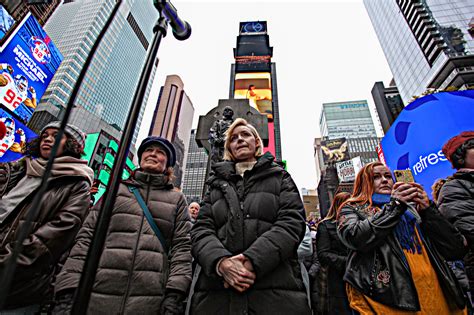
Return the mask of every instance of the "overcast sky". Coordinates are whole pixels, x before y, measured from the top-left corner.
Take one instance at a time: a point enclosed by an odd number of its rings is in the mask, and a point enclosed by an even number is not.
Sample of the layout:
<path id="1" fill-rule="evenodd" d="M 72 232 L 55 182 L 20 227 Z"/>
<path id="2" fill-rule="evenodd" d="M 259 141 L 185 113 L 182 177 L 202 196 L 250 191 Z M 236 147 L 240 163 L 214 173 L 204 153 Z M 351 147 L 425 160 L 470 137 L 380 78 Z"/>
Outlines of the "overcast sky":
<path id="1" fill-rule="evenodd" d="M 193 103 L 195 110 L 193 129 L 197 126 L 198 117 L 205 114 L 218 104 L 218 99 L 228 99 L 231 65 L 234 61 L 233 54 L 239 30 L 239 21 L 267 21 L 270 44 L 273 48 L 272 61 L 276 63 L 283 159 L 287 161 L 288 170 L 299 188 L 315 189 L 316 175 L 313 148 L 314 138 L 320 136 L 318 121 L 322 103 L 357 100 L 367 100 L 374 114 L 373 100 L 370 91 L 376 81 L 383 81 L 387 87 L 392 77 L 391 73 L 364 6 L 362 0 L 292 1 L 227 1 L 172 0 L 180 16 L 192 25 L 192 35 L 187 41 L 176 41 L 171 33 L 162 40 L 158 55 L 160 61 L 139 135 L 139 142 L 147 135 L 160 87 L 164 84 L 166 76 L 172 74 L 179 75 L 183 81 L 185 91 Z"/>

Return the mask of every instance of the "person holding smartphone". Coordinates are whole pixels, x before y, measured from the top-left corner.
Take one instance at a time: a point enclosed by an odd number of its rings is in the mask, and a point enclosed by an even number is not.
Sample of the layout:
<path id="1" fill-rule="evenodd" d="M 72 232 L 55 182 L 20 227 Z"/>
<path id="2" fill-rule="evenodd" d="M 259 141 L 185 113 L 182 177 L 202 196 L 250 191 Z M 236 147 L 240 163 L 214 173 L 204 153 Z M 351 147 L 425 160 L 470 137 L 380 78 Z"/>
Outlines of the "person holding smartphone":
<path id="1" fill-rule="evenodd" d="M 460 259 L 466 252 L 462 235 L 440 214 L 434 203 L 429 200 L 422 186 L 416 183 L 394 182 L 390 170 L 380 162 L 373 162 L 364 166 L 356 177 L 353 194 L 342 206 L 338 220 L 338 234 L 342 241 L 350 250 L 344 279 L 347 283 L 346 288 L 351 308 L 363 314 L 467 314 L 464 297 L 458 282 L 445 261 Z"/>

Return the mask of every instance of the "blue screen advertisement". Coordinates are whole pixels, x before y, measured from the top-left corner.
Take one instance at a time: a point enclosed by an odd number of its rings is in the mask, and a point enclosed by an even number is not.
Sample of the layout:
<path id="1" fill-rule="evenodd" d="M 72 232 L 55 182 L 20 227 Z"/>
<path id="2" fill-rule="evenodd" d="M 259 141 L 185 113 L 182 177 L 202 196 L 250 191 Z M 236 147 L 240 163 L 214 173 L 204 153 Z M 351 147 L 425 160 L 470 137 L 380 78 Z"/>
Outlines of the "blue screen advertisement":
<path id="1" fill-rule="evenodd" d="M 474 131 L 474 90 L 443 92 L 427 95 L 414 101 L 404 108 L 382 140 L 380 146 L 386 164 L 392 171 L 410 169 L 416 182 L 422 184 L 427 193 L 431 197 L 431 186 L 438 178 L 445 178 L 455 172 L 450 163 L 442 153 L 442 147 L 449 139 L 463 131 Z"/>
<path id="2" fill-rule="evenodd" d="M 2 163 L 17 160 L 23 156 L 22 152 L 25 148 L 26 144 L 27 143 L 38 136 L 37 135 L 14 117 L 5 111 L 0 108 L 0 124 L 4 125 L 6 130 L 6 134 L 0 140 L 0 163 Z"/>
<path id="3" fill-rule="evenodd" d="M 36 107 L 59 66 L 63 58 L 59 51 L 34 17 L 29 13 L 11 35 L 3 45 L 0 50 L 0 102 L 1 108 L 13 114 L 17 119 L 23 123 L 27 123 L 31 117 Z"/>

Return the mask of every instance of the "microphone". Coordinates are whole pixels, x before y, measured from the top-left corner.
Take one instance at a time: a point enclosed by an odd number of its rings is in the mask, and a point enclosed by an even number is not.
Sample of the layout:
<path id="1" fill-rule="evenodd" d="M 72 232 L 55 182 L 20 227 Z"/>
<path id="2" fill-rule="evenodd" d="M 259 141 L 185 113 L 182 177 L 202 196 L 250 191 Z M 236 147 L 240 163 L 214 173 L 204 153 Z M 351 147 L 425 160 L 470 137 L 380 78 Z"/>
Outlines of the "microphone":
<path id="1" fill-rule="evenodd" d="M 191 28 L 190 24 L 183 20 L 179 18 L 177 12 L 176 8 L 172 5 L 170 1 L 166 0 L 154 0 L 154 5 L 159 11 L 161 15 L 162 13 L 168 21 L 172 29 L 174 37 L 178 40 L 185 40 L 189 38 L 191 34 Z"/>

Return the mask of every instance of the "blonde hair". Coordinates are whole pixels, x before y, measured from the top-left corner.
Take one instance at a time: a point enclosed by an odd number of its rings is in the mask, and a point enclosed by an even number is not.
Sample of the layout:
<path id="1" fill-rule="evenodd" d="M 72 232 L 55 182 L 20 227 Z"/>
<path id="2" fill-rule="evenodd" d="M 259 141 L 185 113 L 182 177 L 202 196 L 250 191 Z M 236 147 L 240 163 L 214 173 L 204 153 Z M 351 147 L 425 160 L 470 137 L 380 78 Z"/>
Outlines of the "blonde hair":
<path id="1" fill-rule="evenodd" d="M 262 140 L 257 131 L 255 127 L 248 123 L 245 119 L 241 118 L 237 118 L 231 125 L 227 130 L 225 134 L 224 152 L 223 159 L 230 161 L 235 161 L 235 158 L 230 150 L 231 136 L 235 129 L 240 126 L 244 126 L 249 129 L 256 140 L 256 146 L 255 157 L 260 157 L 263 153 L 263 144 Z"/>

